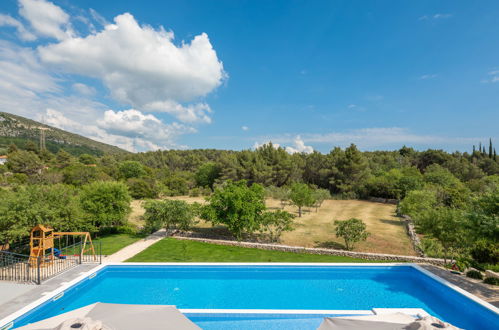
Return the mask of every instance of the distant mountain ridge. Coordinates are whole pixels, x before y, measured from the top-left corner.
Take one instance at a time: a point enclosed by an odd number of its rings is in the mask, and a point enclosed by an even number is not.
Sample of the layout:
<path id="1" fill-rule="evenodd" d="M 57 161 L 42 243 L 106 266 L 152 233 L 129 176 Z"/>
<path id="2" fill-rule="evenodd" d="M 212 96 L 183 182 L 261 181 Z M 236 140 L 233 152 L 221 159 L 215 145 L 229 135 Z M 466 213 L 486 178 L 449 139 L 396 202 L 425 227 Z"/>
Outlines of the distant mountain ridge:
<path id="1" fill-rule="evenodd" d="M 79 155 L 85 153 L 91 154 L 97 156 L 101 156 L 104 154 L 110 154 L 129 153 L 118 147 L 93 140 L 80 135 L 68 132 L 27 118 L 20 116 L 4 112 L 0 112 L 0 149 L 7 149 L 10 144 L 14 144 L 21 148 L 23 148 L 29 140 L 38 146 L 40 140 L 41 128 L 45 133 L 45 143 L 48 150 L 56 154 L 60 148 L 74 155 Z"/>

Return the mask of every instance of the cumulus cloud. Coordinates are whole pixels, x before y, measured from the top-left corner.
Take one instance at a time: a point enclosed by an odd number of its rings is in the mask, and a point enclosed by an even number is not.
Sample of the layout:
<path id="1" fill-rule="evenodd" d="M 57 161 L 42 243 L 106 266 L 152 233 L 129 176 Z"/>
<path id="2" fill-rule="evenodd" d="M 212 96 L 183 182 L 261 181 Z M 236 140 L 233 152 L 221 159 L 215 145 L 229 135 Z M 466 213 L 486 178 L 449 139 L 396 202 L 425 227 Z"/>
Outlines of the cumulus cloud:
<path id="1" fill-rule="evenodd" d="M 194 101 L 207 95 L 221 84 L 226 75 L 223 66 L 205 33 L 195 36 L 191 42 L 175 46 L 173 32 L 167 32 L 163 28 L 155 29 L 149 26 L 141 26 L 130 13 L 116 16 L 113 24 L 106 25 L 102 31 L 84 38 L 68 38 L 59 43 L 39 47 L 39 53 L 42 61 L 63 71 L 101 79 L 116 100 L 141 110 L 166 112 L 175 116 L 180 120 L 190 122 L 208 122 L 209 107 L 203 102 L 185 106 L 180 103 Z"/>
<path id="2" fill-rule="evenodd" d="M 19 17 L 0 14 L 0 27 L 10 27 L 16 29 L 17 35 L 22 41 L 33 41 L 40 37 L 57 39 L 50 44 L 45 40 L 40 40 L 36 49 L 0 40 L 0 108 L 36 120 L 42 120 L 48 124 L 107 143 L 116 145 L 129 150 L 186 148 L 176 142 L 181 135 L 195 133 L 194 123 L 211 123 L 212 108 L 202 99 L 219 86 L 227 76 L 206 34 L 200 34 L 188 42 L 174 43 L 174 32 L 139 24 L 130 13 L 117 16 L 112 24 L 93 9 L 81 10 L 74 8 L 72 17 L 61 8 L 46 0 L 19 0 Z M 97 94 L 96 87 L 80 81 L 78 75 L 96 79 L 109 89 L 109 96 L 130 109 L 122 111 L 113 110 L 96 98 L 103 94 Z M 164 123 L 158 116 L 160 112 L 176 117 L 180 122 Z M 87 36 L 77 36 L 72 27 L 72 23 L 79 27 L 79 33 L 88 32 Z"/>
<path id="3" fill-rule="evenodd" d="M 310 146 L 306 146 L 304 142 L 299 135 L 294 140 L 294 145 L 292 146 L 288 146 L 284 149 L 289 153 L 291 154 L 298 153 L 304 153 L 308 154 L 313 152 L 314 148 Z"/>
<path id="4" fill-rule="evenodd" d="M 182 134 L 192 132 L 193 129 L 177 123 L 166 125 L 152 115 L 145 115 L 138 111 L 133 109 L 122 111 L 117 111 L 109 110 L 105 112 L 103 118 L 97 120 L 96 126 L 88 123 L 82 124 L 65 116 L 62 112 L 52 109 L 47 109 L 44 115 L 44 122 L 49 125 L 62 129 L 74 132 L 102 142 L 115 145 L 130 151 L 151 150 L 174 148 L 184 148 L 184 146 L 180 146 L 175 143 L 176 138 Z"/>
<path id="5" fill-rule="evenodd" d="M 247 126 L 243 126 L 240 128 L 244 131 L 248 131 L 249 129 L 249 127 Z"/>
<path id="6" fill-rule="evenodd" d="M 70 37 L 74 35 L 70 22 L 70 16 L 62 9 L 51 2 L 43 0 L 19 0 L 20 9 L 19 10 L 19 14 L 30 23 L 33 32 L 40 36 L 53 38 L 60 40 Z"/>
<path id="7" fill-rule="evenodd" d="M 104 114 L 103 119 L 98 121 L 98 126 L 105 129 L 108 132 L 119 135 L 131 137 L 141 137 L 153 141 L 159 145 L 165 144 L 172 144 L 171 141 L 175 139 L 176 136 L 187 133 L 194 133 L 195 129 L 178 123 L 166 124 L 162 123 L 158 118 L 151 114 L 144 114 L 138 110 L 130 109 L 131 110 L 119 111 L 108 110 Z"/>

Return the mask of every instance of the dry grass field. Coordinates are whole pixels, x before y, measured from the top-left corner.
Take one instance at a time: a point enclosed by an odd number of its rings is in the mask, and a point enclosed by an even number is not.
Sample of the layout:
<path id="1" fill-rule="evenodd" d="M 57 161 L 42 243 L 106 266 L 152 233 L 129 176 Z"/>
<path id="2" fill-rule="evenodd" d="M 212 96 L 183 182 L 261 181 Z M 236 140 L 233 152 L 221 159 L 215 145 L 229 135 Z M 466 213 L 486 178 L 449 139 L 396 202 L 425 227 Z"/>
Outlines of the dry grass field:
<path id="1" fill-rule="evenodd" d="M 296 215 L 295 222 L 295 227 L 293 231 L 284 233 L 281 238 L 281 244 L 297 246 L 312 247 L 344 248 L 343 242 L 334 235 L 334 220 L 344 220 L 354 217 L 361 219 L 366 223 L 367 229 L 371 234 L 365 242 L 358 243 L 355 248 L 356 251 L 386 253 L 404 255 L 416 255 L 405 231 L 404 224 L 395 214 L 395 205 L 355 200 L 325 200 L 318 212 L 313 208 L 309 209 L 305 208 L 302 217 L 298 217 L 297 208 L 291 205 L 286 205 L 284 210 Z M 131 222 L 138 225 L 142 224 L 141 216 L 144 212 L 139 201 L 133 201 L 132 206 L 133 211 L 129 218 Z M 184 201 L 204 203 L 204 197 L 196 197 L 180 196 L 170 198 Z M 281 208 L 280 202 L 269 198 L 266 205 L 270 210 Z M 209 230 L 212 225 L 201 221 L 196 226 L 200 230 Z"/>

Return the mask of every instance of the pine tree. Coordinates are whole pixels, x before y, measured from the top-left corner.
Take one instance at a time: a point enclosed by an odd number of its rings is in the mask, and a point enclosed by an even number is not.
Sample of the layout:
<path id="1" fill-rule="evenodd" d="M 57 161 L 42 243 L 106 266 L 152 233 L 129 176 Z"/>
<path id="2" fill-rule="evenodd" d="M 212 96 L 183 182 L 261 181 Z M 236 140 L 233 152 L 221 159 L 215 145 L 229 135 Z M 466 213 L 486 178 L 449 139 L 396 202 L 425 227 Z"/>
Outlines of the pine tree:
<path id="1" fill-rule="evenodd" d="M 489 158 L 492 158 L 493 156 L 493 148 L 491 138 L 489 138 Z"/>
<path id="2" fill-rule="evenodd" d="M 495 148 L 494 147 L 493 156 L 494 161 L 497 161 L 497 157 Z"/>
<path id="3" fill-rule="evenodd" d="M 474 144 L 473 146 L 473 150 L 472 155 L 474 155 L 476 150 L 476 148 Z"/>

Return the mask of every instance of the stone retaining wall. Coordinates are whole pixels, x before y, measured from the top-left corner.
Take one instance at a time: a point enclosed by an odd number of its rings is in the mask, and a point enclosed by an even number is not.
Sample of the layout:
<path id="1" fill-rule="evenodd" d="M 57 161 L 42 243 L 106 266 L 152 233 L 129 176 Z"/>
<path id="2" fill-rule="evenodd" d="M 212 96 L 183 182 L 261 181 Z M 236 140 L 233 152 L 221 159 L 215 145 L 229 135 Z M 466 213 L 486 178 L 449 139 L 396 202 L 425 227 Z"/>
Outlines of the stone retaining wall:
<path id="1" fill-rule="evenodd" d="M 390 199 L 375 197 L 369 197 L 368 200 L 372 202 L 384 203 L 388 204 L 392 204 L 396 205 L 398 204 L 398 200 L 396 199 Z"/>
<path id="2" fill-rule="evenodd" d="M 421 243 L 419 238 L 415 230 L 414 224 L 412 220 L 409 216 L 405 215 L 402 215 L 403 220 L 404 219 L 406 227 L 407 233 L 413 245 L 414 249 L 418 255 L 422 257 L 426 257 L 423 250 L 421 248 Z"/>
<path id="3" fill-rule="evenodd" d="M 442 259 L 410 256 L 406 256 L 387 254 L 382 254 L 362 252 L 357 252 L 341 250 L 321 248 L 309 248 L 274 244 L 250 242 L 242 242 L 227 240 L 219 240 L 184 236 L 182 233 L 177 233 L 174 237 L 178 239 L 189 240 L 214 244 L 231 246 L 235 246 L 251 248 L 256 248 L 266 250 L 274 250 L 287 252 L 304 253 L 323 255 L 328 255 L 343 256 L 371 260 L 381 260 L 393 262 L 402 262 L 427 263 L 437 265 L 444 265 L 444 260 Z"/>

